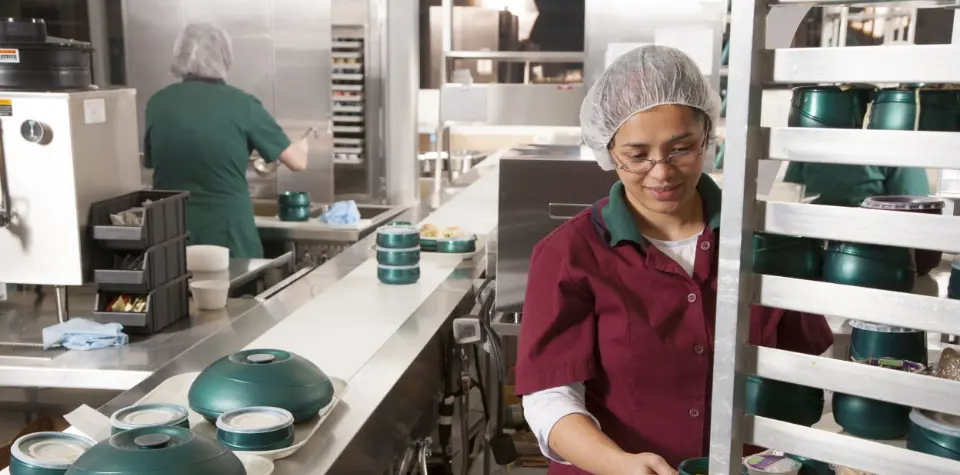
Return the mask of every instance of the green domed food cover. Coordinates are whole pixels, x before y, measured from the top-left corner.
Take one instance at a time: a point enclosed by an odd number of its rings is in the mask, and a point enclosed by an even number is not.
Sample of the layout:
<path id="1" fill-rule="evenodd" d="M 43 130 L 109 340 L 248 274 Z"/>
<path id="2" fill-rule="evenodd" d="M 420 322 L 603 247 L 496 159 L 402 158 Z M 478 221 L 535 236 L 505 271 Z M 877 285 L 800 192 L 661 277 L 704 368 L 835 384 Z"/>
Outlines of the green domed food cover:
<path id="1" fill-rule="evenodd" d="M 315 365 L 302 357 L 286 351 L 274 349 L 256 349 L 238 352 L 220 359 L 209 366 L 199 375 L 190 388 L 188 399 L 190 408 L 210 421 L 215 421 L 222 413 L 242 408 L 262 406 L 282 408 L 292 413 L 296 423 L 310 420 L 332 401 L 334 390 L 331 380 Z"/>
<path id="2" fill-rule="evenodd" d="M 81 456 L 68 471 L 66 475 L 137 475 L 147 473 L 151 475 L 245 475 L 245 468 L 237 456 L 218 442 L 180 427 L 148 427 L 122 432 L 96 445 Z"/>

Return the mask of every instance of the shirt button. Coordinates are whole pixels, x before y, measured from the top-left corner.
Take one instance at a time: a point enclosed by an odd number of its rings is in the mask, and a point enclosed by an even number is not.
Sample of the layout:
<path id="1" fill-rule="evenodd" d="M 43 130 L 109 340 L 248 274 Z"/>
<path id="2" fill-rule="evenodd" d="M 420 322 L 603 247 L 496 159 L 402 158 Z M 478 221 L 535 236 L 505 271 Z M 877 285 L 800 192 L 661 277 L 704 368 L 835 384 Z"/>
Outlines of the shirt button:
<path id="1" fill-rule="evenodd" d="M 698 418 L 700 414 L 698 410 L 696 409 L 690 409 L 689 412 L 689 416 L 692 418 Z"/>
<path id="2" fill-rule="evenodd" d="M 694 293 L 689 293 L 687 297 L 688 302 L 692 303 L 696 302 L 697 298 L 697 295 Z"/>
<path id="3" fill-rule="evenodd" d="M 700 246 L 702 250 L 706 251 L 710 249 L 711 245 L 710 243 L 705 241 L 706 242 L 702 242 Z"/>
<path id="4" fill-rule="evenodd" d="M 704 347 L 700 345 L 696 345 L 694 348 L 694 352 L 699 355 L 704 353 Z"/>

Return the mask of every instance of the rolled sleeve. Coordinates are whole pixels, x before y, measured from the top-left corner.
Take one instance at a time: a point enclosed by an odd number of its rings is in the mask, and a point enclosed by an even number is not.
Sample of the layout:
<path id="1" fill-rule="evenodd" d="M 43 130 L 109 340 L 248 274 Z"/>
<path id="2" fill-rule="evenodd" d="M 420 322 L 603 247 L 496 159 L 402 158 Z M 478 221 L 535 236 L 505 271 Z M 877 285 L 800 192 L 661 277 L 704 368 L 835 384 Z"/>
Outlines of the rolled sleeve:
<path id="1" fill-rule="evenodd" d="M 267 163 L 276 161 L 282 152 L 290 146 L 291 142 L 289 138 L 273 117 L 265 108 L 259 100 L 252 99 L 250 108 L 248 130 L 247 129 L 248 140 L 253 147 Z"/>
<path id="2" fill-rule="evenodd" d="M 571 277 L 568 262 L 560 252 L 541 242 L 534 250 L 531 260 L 519 337 L 516 373 L 517 377 L 516 392 L 522 395 L 592 379 L 597 373 L 595 353 L 597 334 L 597 322 L 592 295 L 587 291 L 582 280 Z"/>
<path id="3" fill-rule="evenodd" d="M 583 415 L 589 418 L 600 428 L 599 422 L 585 408 L 585 388 L 582 382 L 538 391 L 523 397 L 522 402 L 525 418 L 537 440 L 542 454 L 551 460 L 563 464 L 570 464 L 549 447 L 549 436 L 554 426 L 564 417 L 575 414 Z"/>
<path id="4" fill-rule="evenodd" d="M 820 315 L 789 311 L 785 311 L 779 323 L 777 330 L 777 347 L 780 349 L 818 356 L 823 354 L 833 343 L 833 333 L 825 317 Z"/>

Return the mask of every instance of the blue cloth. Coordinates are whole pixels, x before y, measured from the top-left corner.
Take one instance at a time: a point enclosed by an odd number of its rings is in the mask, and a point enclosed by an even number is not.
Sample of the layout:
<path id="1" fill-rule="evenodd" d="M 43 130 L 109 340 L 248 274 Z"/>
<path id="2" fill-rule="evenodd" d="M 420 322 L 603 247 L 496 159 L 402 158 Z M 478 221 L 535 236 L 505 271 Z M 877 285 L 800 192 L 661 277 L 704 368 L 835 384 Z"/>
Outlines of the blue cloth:
<path id="1" fill-rule="evenodd" d="M 42 334 L 44 349 L 61 346 L 70 350 L 89 350 L 126 345 L 130 338 L 122 331 L 122 325 L 115 323 L 102 324 L 79 318 L 73 318 L 64 323 L 57 324 L 43 329 Z"/>
<path id="2" fill-rule="evenodd" d="M 320 220 L 328 224 L 341 225 L 348 225 L 355 224 L 360 221 L 360 213 L 357 204 L 352 200 L 334 203 L 327 212 L 320 217 Z"/>

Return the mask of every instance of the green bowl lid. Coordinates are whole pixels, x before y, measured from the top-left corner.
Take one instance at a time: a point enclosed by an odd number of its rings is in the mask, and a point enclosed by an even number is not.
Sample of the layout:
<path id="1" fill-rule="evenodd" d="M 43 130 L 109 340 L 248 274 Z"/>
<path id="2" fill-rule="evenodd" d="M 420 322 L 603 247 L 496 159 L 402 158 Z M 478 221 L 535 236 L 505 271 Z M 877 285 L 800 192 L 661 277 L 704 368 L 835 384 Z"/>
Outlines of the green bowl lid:
<path id="1" fill-rule="evenodd" d="M 421 232 L 417 228 L 412 226 L 398 225 L 388 225 L 386 226 L 382 226 L 376 230 L 378 234 L 393 235 L 397 235 L 418 234 Z"/>
<path id="2" fill-rule="evenodd" d="M 421 250 L 420 246 L 416 247 L 399 249 L 385 248 L 377 246 L 375 251 L 382 252 L 386 252 L 390 253 L 397 252 L 412 252 L 419 251 Z"/>
<path id="3" fill-rule="evenodd" d="M 918 333 L 923 331 L 913 329 L 879 324 L 857 320 L 850 320 L 849 323 L 854 328 L 862 330 L 883 333 Z"/>
<path id="4" fill-rule="evenodd" d="M 226 432 L 238 434 L 257 434 L 277 431 L 292 426 L 294 422 L 294 417 L 290 412 L 282 408 L 266 407 L 249 407 L 223 413 L 218 419 L 216 423 L 217 428 Z"/>
<path id="5" fill-rule="evenodd" d="M 117 411 L 111 416 L 111 425 L 115 428 L 123 430 L 131 430 L 136 428 L 153 426 L 176 425 L 188 419 L 188 412 L 186 408 L 176 404 L 156 403 L 131 406 Z"/>
<path id="6" fill-rule="evenodd" d="M 467 234 L 462 236 L 445 238 L 438 238 L 436 239 L 438 243 L 463 243 L 474 242 L 478 239 L 475 235 L 471 234 Z"/>
<path id="7" fill-rule="evenodd" d="M 866 198 L 861 204 L 861 208 L 901 211 L 943 210 L 945 204 L 943 200 L 935 197 L 893 195 L 895 196 L 879 196 Z"/>
<path id="8" fill-rule="evenodd" d="M 952 437 L 960 438 L 960 416 L 942 413 L 914 408 L 910 414 L 910 420 L 916 425 L 927 430 Z"/>
<path id="9" fill-rule="evenodd" d="M 244 475 L 240 461 L 222 445 L 216 441 L 196 434 L 190 430 L 181 427 L 160 426 L 141 428 L 119 433 L 107 440 L 99 443 L 82 455 L 73 465 L 71 472 L 91 474 L 129 475 L 147 473 L 158 475 L 179 474 L 190 467 L 204 464 L 202 473 L 215 473 L 219 475 Z M 241 468 L 238 473 L 236 467 Z"/>
<path id="10" fill-rule="evenodd" d="M 77 435 L 58 432 L 38 432 L 21 437 L 15 441 L 11 448 L 11 456 L 24 463 L 38 468 L 56 470 L 66 470 L 78 459 L 96 443 L 91 440 Z"/>

